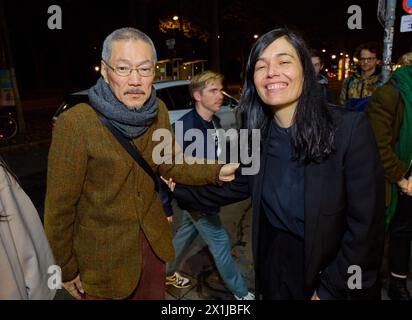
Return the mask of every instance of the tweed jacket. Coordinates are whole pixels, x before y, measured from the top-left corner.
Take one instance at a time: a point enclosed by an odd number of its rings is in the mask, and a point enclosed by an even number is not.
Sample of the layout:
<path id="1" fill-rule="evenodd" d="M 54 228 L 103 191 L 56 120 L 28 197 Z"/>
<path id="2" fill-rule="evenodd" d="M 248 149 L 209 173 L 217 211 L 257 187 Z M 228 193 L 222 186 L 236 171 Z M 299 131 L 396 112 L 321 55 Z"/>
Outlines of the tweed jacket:
<path id="1" fill-rule="evenodd" d="M 377 142 L 381 159 L 384 169 L 386 184 L 386 205 L 390 204 L 390 184 L 395 183 L 404 175 L 407 169 L 404 163 L 398 159 L 395 153 L 395 146 L 399 138 L 401 124 L 403 119 L 404 107 L 402 99 L 398 91 L 391 82 L 389 82 L 376 90 L 369 101 L 368 106 L 365 112 L 368 118 L 375 135 Z"/>
<path id="2" fill-rule="evenodd" d="M 163 213 L 162 207 L 152 179 L 130 156 L 107 128 L 103 125 L 93 109 L 88 105 L 83 103 L 73 107 L 60 116 L 54 130 L 48 161 L 47 190 L 45 208 L 45 229 L 58 265 L 62 268 L 62 278 L 64 282 L 72 280 L 79 274 L 84 290 L 91 295 L 106 298 L 119 299 L 128 297 L 137 286 L 141 271 L 141 244 L 139 240 L 139 232 L 143 231 L 155 254 L 163 261 L 174 260 L 171 229 Z M 165 149 L 163 155 L 166 163 L 156 165 L 152 158 L 152 152 L 165 141 L 157 142 L 153 134 L 156 129 L 164 128 L 172 132 L 166 107 L 162 101 L 158 99 L 158 113 L 153 122 L 146 132 L 132 141 L 134 145 L 155 172 L 167 178 L 171 177 L 178 182 L 193 185 L 216 183 L 221 165 L 185 164 L 175 164 L 173 152 L 175 148 Z M 182 157 L 182 151 L 177 152 Z"/>

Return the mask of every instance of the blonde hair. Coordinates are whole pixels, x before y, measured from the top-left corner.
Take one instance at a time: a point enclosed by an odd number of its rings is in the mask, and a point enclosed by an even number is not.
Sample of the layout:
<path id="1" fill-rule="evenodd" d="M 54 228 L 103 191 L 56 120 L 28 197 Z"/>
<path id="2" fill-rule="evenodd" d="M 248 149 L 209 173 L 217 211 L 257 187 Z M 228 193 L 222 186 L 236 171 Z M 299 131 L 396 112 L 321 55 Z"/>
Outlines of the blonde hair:
<path id="1" fill-rule="evenodd" d="M 402 66 L 412 66 L 412 52 L 408 52 L 408 53 L 403 54 L 398 61 L 397 65 L 398 64 Z"/>
<path id="2" fill-rule="evenodd" d="M 189 90 L 192 97 L 194 92 L 203 90 L 207 85 L 209 82 L 214 81 L 218 81 L 223 82 L 224 77 L 222 74 L 208 70 L 194 76 L 191 81 L 189 85 Z"/>

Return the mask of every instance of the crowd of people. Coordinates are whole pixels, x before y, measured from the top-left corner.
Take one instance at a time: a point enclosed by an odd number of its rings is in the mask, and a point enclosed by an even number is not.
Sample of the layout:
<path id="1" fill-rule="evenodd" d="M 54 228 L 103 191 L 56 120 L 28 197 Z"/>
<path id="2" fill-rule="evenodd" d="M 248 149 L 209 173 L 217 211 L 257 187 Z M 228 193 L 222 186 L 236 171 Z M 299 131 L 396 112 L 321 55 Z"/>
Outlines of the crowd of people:
<path id="1" fill-rule="evenodd" d="M 297 33 L 286 28 L 274 29 L 261 36 L 252 46 L 245 69 L 240 106 L 244 130 L 260 130 L 260 171 L 254 175 L 245 174 L 243 163 L 220 163 L 219 156 L 227 142 L 220 134 L 220 120 L 215 114 L 223 104 L 223 74 L 208 70 L 193 77 L 189 87 L 195 108 L 180 119 L 184 132 L 197 128 L 203 138 L 202 151 L 187 152 L 186 141 L 171 137 L 159 142 L 151 137 L 159 130 L 174 131 L 169 121 L 167 106 L 157 96 L 153 85 L 157 55 L 153 41 L 145 33 L 131 27 L 114 30 L 104 41 L 101 59 L 101 77 L 88 92 L 89 102 L 76 105 L 58 117 L 49 153 L 44 229 L 33 205 L 4 161 L 0 162 L 0 299 L 53 299 L 55 292 L 48 279 L 50 266 L 59 266 L 62 285 L 75 299 L 98 300 L 103 299 L 164 300 L 167 285 L 183 288 L 190 286 L 190 280 L 179 273 L 182 262 L 182 254 L 198 234 L 205 240 L 221 277 L 236 300 L 329 300 L 380 299 L 383 278 L 388 278 L 388 296 L 394 300 L 412 300 L 407 287 L 412 239 L 412 138 L 412 52 L 403 55 L 389 81 L 383 84 L 379 69 L 381 51 L 371 42 L 358 47 L 359 72 L 344 80 L 338 104 L 321 72 L 324 63 L 318 51 L 309 49 Z M 248 288 L 232 256 L 230 239 L 219 217 L 220 207 L 249 198 L 252 203 L 252 244 L 255 286 Z M 388 275 L 382 273 L 385 238 L 388 238 Z M 357 282 L 349 281 L 353 266 L 362 273 Z M 178 204 L 180 219 L 173 219 L 172 201 Z M 152 158 L 160 143 L 163 147 L 162 160 Z M 240 147 L 251 151 L 253 139 Z M 208 159 L 207 163 L 192 161 L 195 157 Z"/>

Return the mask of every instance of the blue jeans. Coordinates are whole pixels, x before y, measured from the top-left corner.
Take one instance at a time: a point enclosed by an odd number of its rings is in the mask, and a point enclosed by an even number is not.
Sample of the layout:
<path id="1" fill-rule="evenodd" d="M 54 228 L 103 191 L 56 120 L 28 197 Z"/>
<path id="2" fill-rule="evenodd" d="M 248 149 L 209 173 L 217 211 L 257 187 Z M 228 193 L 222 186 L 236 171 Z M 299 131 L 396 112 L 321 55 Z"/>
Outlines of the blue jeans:
<path id="1" fill-rule="evenodd" d="M 183 209 L 181 223 L 177 229 L 173 239 L 173 243 L 176 254 L 176 260 L 167 264 L 167 275 L 173 274 L 178 268 L 181 262 L 182 256 L 184 252 L 199 234 L 206 243 L 213 257 L 218 270 L 221 277 L 230 291 L 238 297 L 243 297 L 247 295 L 248 291 L 242 277 L 235 264 L 231 255 L 231 246 L 228 234 L 222 224 L 218 214 L 212 214 L 210 215 L 202 214 L 194 219 L 190 213 Z"/>

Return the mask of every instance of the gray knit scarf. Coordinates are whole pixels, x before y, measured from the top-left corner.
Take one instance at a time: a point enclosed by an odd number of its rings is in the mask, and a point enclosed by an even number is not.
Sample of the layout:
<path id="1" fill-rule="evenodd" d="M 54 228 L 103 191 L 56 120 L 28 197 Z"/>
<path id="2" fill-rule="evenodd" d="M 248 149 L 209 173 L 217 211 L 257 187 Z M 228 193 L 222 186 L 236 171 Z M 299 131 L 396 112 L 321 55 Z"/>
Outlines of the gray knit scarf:
<path id="1" fill-rule="evenodd" d="M 152 87 L 151 95 L 148 101 L 141 107 L 136 109 L 132 108 L 129 108 L 117 99 L 108 85 L 103 78 L 99 78 L 95 86 L 91 87 L 88 91 L 88 95 L 91 106 L 97 111 L 102 114 L 128 139 L 133 139 L 144 133 L 148 128 L 157 114 L 156 90 Z"/>

